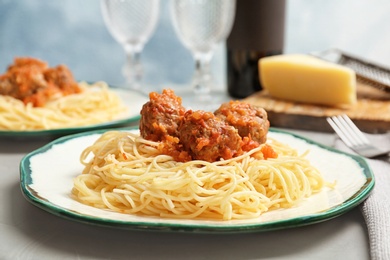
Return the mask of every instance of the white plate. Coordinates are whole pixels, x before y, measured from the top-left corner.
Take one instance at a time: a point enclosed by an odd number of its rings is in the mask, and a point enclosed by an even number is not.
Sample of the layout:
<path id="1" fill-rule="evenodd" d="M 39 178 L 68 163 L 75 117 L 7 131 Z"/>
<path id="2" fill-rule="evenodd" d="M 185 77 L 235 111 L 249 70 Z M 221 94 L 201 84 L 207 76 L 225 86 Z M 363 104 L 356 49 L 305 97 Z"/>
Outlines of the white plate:
<path id="1" fill-rule="evenodd" d="M 118 213 L 107 210 L 97 209 L 80 203 L 72 199 L 70 195 L 73 184 L 73 178 L 81 173 L 83 168 L 79 161 L 79 157 L 83 149 L 90 145 L 101 135 L 103 131 L 96 131 L 63 137 L 54 141 L 24 157 L 20 164 L 21 174 L 21 187 L 26 198 L 35 205 L 56 215 L 87 223 L 119 227 L 131 229 L 166 230 L 201 232 L 238 232 L 261 231 L 287 228 L 311 224 L 330 219 L 346 212 L 361 203 L 368 195 L 374 185 L 374 177 L 368 165 L 362 157 L 346 154 L 321 145 L 299 136 L 285 132 L 271 129 L 269 135 L 274 138 L 295 148 L 301 153 L 309 149 L 308 159 L 320 170 L 326 181 L 338 183 L 334 189 L 326 188 L 321 192 L 305 200 L 295 208 L 276 210 L 265 213 L 258 218 L 245 220 L 218 221 L 166 219 L 155 217 L 145 217 Z"/>

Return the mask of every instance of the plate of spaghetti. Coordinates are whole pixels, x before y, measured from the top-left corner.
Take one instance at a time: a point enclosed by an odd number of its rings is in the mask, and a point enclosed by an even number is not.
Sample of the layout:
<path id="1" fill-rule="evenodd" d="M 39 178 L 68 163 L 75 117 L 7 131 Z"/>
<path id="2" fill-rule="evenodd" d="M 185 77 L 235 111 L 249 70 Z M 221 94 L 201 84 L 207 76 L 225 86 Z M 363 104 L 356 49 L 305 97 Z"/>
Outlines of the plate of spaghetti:
<path id="1" fill-rule="evenodd" d="M 0 137 L 58 136 L 77 132 L 110 127 L 124 126 L 139 119 L 139 110 L 148 97 L 137 92 L 123 89 L 110 87 L 107 83 L 103 82 L 88 83 L 75 81 L 71 71 L 64 65 L 60 65 L 50 68 L 46 62 L 34 58 L 22 57 L 15 59 L 4 74 L 0 75 Z"/>
<path id="2" fill-rule="evenodd" d="M 163 94 L 151 93 L 149 101 L 142 106 L 139 128 L 97 130 L 62 137 L 27 155 L 20 161 L 21 185 L 24 196 L 33 204 L 56 215 L 78 221 L 127 229 L 202 232 L 246 232 L 265 231 L 313 224 L 336 217 L 355 207 L 367 197 L 374 186 L 374 177 L 364 158 L 341 152 L 288 132 L 270 128 L 266 112 L 261 108 L 237 101 L 233 101 L 223 104 L 214 112 L 185 110 L 181 105 L 181 101 L 171 90 L 163 90 Z"/>

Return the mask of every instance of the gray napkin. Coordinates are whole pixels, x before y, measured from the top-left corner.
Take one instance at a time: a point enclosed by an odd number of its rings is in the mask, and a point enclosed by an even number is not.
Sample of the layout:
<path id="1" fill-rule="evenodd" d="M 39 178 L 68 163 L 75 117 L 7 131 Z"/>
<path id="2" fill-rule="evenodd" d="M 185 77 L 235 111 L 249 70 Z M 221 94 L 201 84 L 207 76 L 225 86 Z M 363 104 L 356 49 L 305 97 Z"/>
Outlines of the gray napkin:
<path id="1" fill-rule="evenodd" d="M 367 225 L 370 247 L 370 251 L 371 259 L 374 260 L 390 259 L 390 157 L 377 159 L 366 159 L 373 172 L 376 181 L 374 189 L 370 195 L 360 206 L 363 215 Z M 367 136 L 373 144 L 385 150 L 390 147 L 390 134 L 385 134 L 383 135 L 369 135 Z M 346 147 L 340 139 L 335 140 L 335 148 L 346 152 L 353 153 L 353 151 Z"/>

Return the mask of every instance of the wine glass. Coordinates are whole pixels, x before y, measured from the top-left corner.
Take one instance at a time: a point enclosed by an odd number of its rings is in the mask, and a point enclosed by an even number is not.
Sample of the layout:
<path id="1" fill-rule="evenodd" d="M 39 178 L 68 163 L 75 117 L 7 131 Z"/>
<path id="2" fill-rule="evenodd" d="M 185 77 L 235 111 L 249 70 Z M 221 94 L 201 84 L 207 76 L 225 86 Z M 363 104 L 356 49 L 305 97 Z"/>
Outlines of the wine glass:
<path id="1" fill-rule="evenodd" d="M 205 105 L 209 106 L 213 103 L 219 103 L 215 96 L 210 95 L 212 80 L 210 68 L 210 62 L 213 56 L 216 47 L 225 40 L 231 31 L 235 15 L 236 0 L 171 0 L 171 13 L 174 27 L 177 34 L 184 45 L 192 52 L 195 62 L 195 71 L 192 84 L 193 90 L 186 93 L 181 94 L 183 101 L 187 101 L 194 106 Z"/>
<path id="2" fill-rule="evenodd" d="M 126 62 L 122 70 L 122 72 L 126 79 L 128 85 L 133 89 L 140 89 L 142 76 L 143 73 L 140 58 L 141 53 L 146 43 L 153 33 L 156 27 L 159 14 L 160 0 L 101 0 L 101 9 L 106 26 L 112 35 L 124 48 L 126 55 Z"/>

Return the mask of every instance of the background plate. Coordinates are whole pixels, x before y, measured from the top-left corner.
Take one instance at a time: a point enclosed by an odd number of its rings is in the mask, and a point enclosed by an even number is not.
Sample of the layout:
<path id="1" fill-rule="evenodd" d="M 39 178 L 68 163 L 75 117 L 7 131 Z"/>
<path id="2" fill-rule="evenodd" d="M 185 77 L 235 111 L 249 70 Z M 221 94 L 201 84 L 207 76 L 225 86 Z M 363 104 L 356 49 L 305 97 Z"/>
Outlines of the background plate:
<path id="1" fill-rule="evenodd" d="M 147 230 L 158 230 L 204 232 L 245 232 L 264 231 L 302 226 L 328 220 L 342 214 L 355 207 L 365 199 L 374 186 L 374 177 L 366 161 L 361 157 L 347 154 L 319 144 L 299 136 L 287 132 L 271 129 L 268 135 L 295 148 L 301 153 L 310 150 L 308 158 L 322 173 L 327 182 L 336 182 L 335 189 L 326 188 L 321 192 L 303 201 L 297 207 L 272 211 L 265 213 L 258 218 L 246 220 L 216 221 L 167 219 L 155 217 L 145 217 L 118 213 L 86 206 L 74 200 L 70 196 L 74 177 L 81 173 L 83 167 L 79 161 L 79 156 L 84 148 L 93 143 L 105 130 L 95 131 L 77 134 L 60 138 L 25 156 L 20 163 L 21 185 L 24 196 L 35 205 L 53 214 L 73 220 L 94 224 L 130 229 Z M 136 128 L 130 131 L 138 131 Z"/>
<path id="2" fill-rule="evenodd" d="M 100 129 L 125 126 L 138 121 L 140 118 L 140 111 L 143 104 L 150 100 L 149 99 L 148 96 L 139 92 L 128 90 L 122 88 L 110 87 L 110 90 L 114 92 L 121 98 L 123 102 L 128 108 L 128 113 L 119 119 L 102 123 L 90 125 L 73 127 L 67 128 L 63 128 L 43 130 L 20 131 L 4 130 L 0 130 L 0 138 L 14 138 L 18 139 L 41 138 L 47 138 L 51 139 L 65 135 L 81 132 L 90 131 Z"/>

